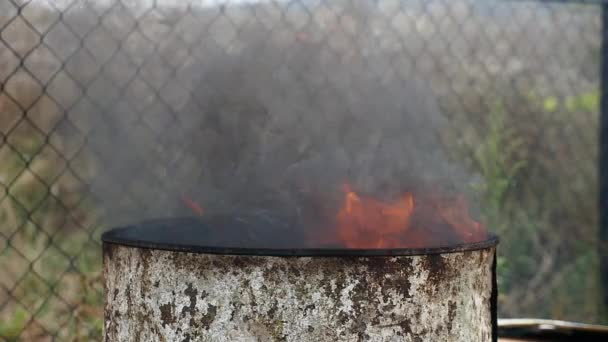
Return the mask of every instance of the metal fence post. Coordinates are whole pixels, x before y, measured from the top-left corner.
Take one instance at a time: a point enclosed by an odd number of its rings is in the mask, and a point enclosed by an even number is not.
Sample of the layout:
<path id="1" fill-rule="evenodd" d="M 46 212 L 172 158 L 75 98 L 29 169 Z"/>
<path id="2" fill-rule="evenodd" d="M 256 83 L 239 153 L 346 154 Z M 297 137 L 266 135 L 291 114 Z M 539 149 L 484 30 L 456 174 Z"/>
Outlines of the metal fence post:
<path id="1" fill-rule="evenodd" d="M 603 293 L 603 297 L 604 311 L 608 304 L 608 254 L 605 247 L 608 240 L 608 4 L 602 4 L 602 26 L 601 30 L 602 34 L 601 41 L 601 78 L 600 127 L 599 172 L 599 182 L 600 186 L 599 199 L 600 224 L 599 235 L 599 249 L 601 286 Z"/>

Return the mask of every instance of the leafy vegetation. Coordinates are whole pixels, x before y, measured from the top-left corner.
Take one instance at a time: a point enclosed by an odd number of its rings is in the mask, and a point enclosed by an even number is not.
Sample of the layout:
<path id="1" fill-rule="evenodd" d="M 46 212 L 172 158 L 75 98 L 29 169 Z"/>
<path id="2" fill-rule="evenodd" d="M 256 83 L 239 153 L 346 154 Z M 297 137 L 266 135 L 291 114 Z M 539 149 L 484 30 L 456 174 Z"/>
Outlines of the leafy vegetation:
<path id="1" fill-rule="evenodd" d="M 595 139 L 594 127 L 599 103 L 597 89 L 563 98 L 553 96 L 540 96 L 532 92 L 520 91 L 496 101 L 488 108 L 488 115 L 478 114 L 483 119 L 478 127 L 458 136 L 466 138 L 459 141 L 458 157 L 469 161 L 470 168 L 480 176 L 480 181 L 473 187 L 481 202 L 481 213 L 487 225 L 501 237 L 498 260 L 501 315 L 509 317 L 536 316 L 596 322 L 602 321 L 598 275 L 597 245 L 595 241 L 597 222 L 596 198 L 597 194 Z"/>

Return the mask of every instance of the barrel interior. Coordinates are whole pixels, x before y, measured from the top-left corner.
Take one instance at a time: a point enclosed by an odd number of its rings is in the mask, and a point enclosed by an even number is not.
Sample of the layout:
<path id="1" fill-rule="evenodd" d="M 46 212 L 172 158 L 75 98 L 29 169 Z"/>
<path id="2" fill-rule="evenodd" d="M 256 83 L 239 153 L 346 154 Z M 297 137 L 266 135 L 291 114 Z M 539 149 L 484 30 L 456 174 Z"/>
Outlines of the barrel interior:
<path id="1" fill-rule="evenodd" d="M 498 242 L 498 236 L 489 233 L 486 239 L 471 243 L 448 244 L 416 248 L 345 248 L 341 246 L 320 243 L 316 245 L 307 244 L 298 234 L 299 229 L 292 229 L 282 226 L 275 226 L 262 220 L 244 220 L 232 217 L 220 217 L 206 220 L 202 220 L 198 218 L 178 218 L 153 220 L 111 230 L 103 234 L 102 238 L 103 242 L 127 246 L 177 251 L 185 251 L 199 253 L 222 254 L 276 256 L 358 256 L 425 255 L 477 250 L 496 246 Z"/>

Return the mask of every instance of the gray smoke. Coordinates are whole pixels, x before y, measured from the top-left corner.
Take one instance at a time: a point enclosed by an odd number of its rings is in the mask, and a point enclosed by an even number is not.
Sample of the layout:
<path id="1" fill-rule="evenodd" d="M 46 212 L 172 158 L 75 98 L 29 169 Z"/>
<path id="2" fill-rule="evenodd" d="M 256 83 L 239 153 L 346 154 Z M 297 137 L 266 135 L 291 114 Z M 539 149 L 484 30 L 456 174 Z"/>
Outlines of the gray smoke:
<path id="1" fill-rule="evenodd" d="M 265 210 L 305 224 L 321 224 L 341 203 L 343 184 L 347 183 L 359 192 L 388 200 L 406 191 L 452 190 L 464 184 L 464 171 L 449 162 L 438 136 L 446 122 L 423 75 L 410 70 L 404 74 L 404 61 L 378 47 L 372 32 L 367 27 L 366 7 L 350 7 L 345 13 L 344 27 L 338 29 L 311 25 L 297 31 L 279 19 L 273 25 L 251 21 L 239 24 L 240 32 L 226 46 L 218 36 L 201 34 L 195 46 L 201 57 L 188 64 L 179 75 L 153 70 L 160 77 L 191 78 L 189 100 L 177 110 L 171 106 L 171 88 L 153 95 L 162 99 L 160 105 L 147 107 L 139 116 L 131 113 L 133 105 L 115 105 L 100 118 L 92 140 L 104 162 L 94 191 L 104 202 L 112 217 L 131 221 L 145 218 L 181 216 L 194 214 L 183 202 L 183 196 L 200 203 L 208 215 Z"/>

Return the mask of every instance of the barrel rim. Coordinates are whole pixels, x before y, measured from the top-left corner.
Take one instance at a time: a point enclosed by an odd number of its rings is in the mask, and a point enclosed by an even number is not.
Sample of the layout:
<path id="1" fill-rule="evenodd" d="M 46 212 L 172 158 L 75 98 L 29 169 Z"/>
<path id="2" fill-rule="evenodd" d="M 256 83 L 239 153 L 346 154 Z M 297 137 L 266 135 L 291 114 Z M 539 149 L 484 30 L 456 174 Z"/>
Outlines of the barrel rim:
<path id="1" fill-rule="evenodd" d="M 357 249 L 329 247 L 325 248 L 280 248 L 248 247 L 237 246 L 233 247 L 223 246 L 215 246 L 166 241 L 156 241 L 150 235 L 142 234 L 142 227 L 158 221 L 145 221 L 142 224 L 116 228 L 110 230 L 102 234 L 101 239 L 104 243 L 132 247 L 179 252 L 183 252 L 203 254 L 228 255 L 260 256 L 295 257 L 380 257 L 403 256 L 431 255 L 473 251 L 487 249 L 497 246 L 499 240 L 498 236 L 492 233 L 488 233 L 487 238 L 477 242 L 425 248 L 397 248 L 375 249 Z M 179 234 L 179 231 L 173 231 L 174 234 Z"/>

